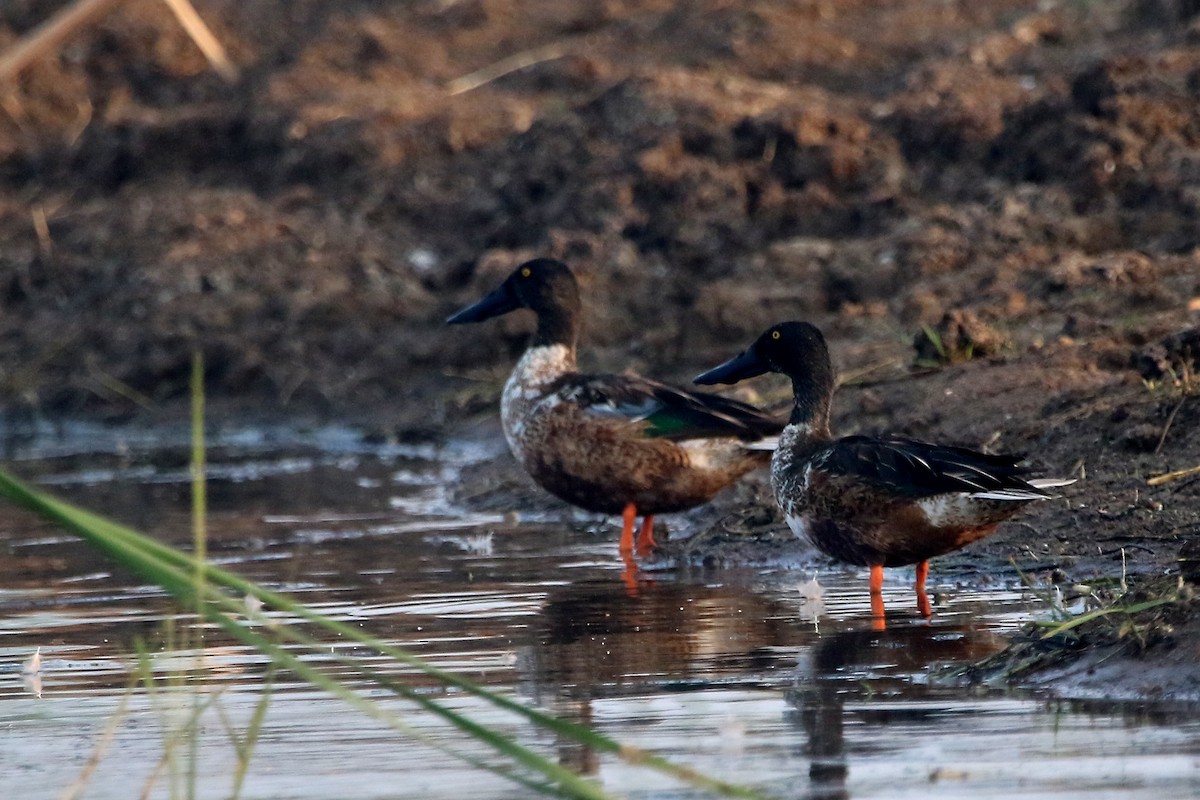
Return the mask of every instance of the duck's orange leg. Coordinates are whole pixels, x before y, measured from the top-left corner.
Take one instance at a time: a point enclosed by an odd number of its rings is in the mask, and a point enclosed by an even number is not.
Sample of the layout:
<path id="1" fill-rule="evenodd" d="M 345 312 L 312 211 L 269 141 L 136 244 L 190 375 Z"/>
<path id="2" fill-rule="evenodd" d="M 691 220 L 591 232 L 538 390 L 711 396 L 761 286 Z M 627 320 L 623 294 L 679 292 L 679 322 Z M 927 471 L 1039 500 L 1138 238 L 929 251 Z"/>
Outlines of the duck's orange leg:
<path id="1" fill-rule="evenodd" d="M 920 615 L 927 618 L 932 615 L 931 605 L 925 590 L 925 585 L 929 568 L 928 560 L 923 560 L 917 564 L 916 569 L 915 589 L 918 609 Z"/>
<path id="2" fill-rule="evenodd" d="M 873 622 L 873 629 L 882 630 L 886 629 L 885 614 L 885 609 L 882 596 L 883 574 L 883 565 L 870 565 L 870 593 Z"/>
<path id="3" fill-rule="evenodd" d="M 634 546 L 634 531 L 637 514 L 637 510 L 635 504 L 629 502 L 624 509 L 623 514 L 623 526 L 622 533 L 619 544 L 619 551 L 624 556 L 632 553 Z"/>
<path id="4" fill-rule="evenodd" d="M 637 553 L 638 557 L 650 555 L 657 546 L 653 536 L 654 514 L 643 516 L 642 524 L 636 546 Z"/>
<path id="5" fill-rule="evenodd" d="M 635 504 L 629 502 L 623 512 L 623 527 L 619 545 L 619 552 L 624 565 L 622 577 L 628 595 L 633 597 L 638 595 L 637 567 L 633 558 L 634 540 L 634 531 L 637 513 Z"/>
<path id="6" fill-rule="evenodd" d="M 872 565 L 870 568 L 870 592 L 873 596 L 877 594 L 881 596 L 883 583 L 883 569 L 882 565 Z"/>

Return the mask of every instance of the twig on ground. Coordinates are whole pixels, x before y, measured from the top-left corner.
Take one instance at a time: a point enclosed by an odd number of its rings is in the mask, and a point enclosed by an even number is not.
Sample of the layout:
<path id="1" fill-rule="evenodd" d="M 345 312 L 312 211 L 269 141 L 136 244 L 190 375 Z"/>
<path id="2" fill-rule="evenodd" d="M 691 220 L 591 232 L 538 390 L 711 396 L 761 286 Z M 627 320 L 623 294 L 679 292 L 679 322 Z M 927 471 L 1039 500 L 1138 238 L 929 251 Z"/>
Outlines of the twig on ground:
<path id="1" fill-rule="evenodd" d="M 568 53 L 569 49 L 564 43 L 553 43 L 540 47 L 531 49 L 502 59 L 486 67 L 450 81 L 446 87 L 449 95 L 453 96 L 470 91 L 513 72 L 541 63 L 561 58 Z"/>
<path id="2" fill-rule="evenodd" d="M 77 0 L 26 35 L 0 56 L 0 84 L 12 82 L 25 69 L 40 58 L 56 49 L 80 29 L 110 13 L 125 0 Z M 217 73 L 230 82 L 237 80 L 238 70 L 229 60 L 223 47 L 200 17 L 189 0 L 164 0 L 189 36 L 195 43 Z"/>
<path id="3" fill-rule="evenodd" d="M 238 79 L 238 70 L 229 60 L 224 48 L 196 11 L 190 0 L 164 0 L 184 29 L 204 55 L 216 72 L 228 82 L 233 83 Z"/>
<path id="4" fill-rule="evenodd" d="M 44 206 L 39 205 L 31 210 L 32 222 L 38 239 L 39 249 L 43 256 L 48 255 L 53 252 L 53 243 L 46 213 Z"/>
<path id="5" fill-rule="evenodd" d="M 1155 486 L 1159 485 L 1182 478 L 1200 474 L 1200 465 L 1194 467 L 1167 473 L 1153 477 L 1147 480 L 1148 485 Z"/>
<path id="6" fill-rule="evenodd" d="M 19 40 L 0 57 L 0 83 L 10 82 L 27 67 L 48 52 L 54 50 L 78 30 L 114 9 L 122 0 L 76 0 Z"/>
<path id="7" fill-rule="evenodd" d="M 1187 394 L 1181 396 L 1178 403 L 1174 406 L 1167 419 L 1154 452 L 1155 455 L 1159 455 L 1164 445 L 1168 433 L 1180 409 L 1187 398 Z"/>

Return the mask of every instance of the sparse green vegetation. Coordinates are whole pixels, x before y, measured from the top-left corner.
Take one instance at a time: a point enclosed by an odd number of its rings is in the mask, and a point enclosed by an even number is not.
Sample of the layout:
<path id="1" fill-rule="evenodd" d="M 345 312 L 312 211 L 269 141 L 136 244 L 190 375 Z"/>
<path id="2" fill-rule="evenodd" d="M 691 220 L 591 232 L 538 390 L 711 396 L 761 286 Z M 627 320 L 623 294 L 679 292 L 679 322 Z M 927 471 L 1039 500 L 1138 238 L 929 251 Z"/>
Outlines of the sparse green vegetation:
<path id="1" fill-rule="evenodd" d="M 503 760 L 487 760 L 417 734 L 397 713 L 352 689 L 344 679 L 333 678 L 298 655 L 297 644 L 309 652 L 328 651 L 327 645 L 289 624 L 262 625 L 245 619 L 244 595 L 256 597 L 268 611 L 284 612 L 340 637 L 360 643 L 417 669 L 445 685 L 478 696 L 532 723 L 627 760 L 731 796 L 755 797 L 754 792 L 729 786 L 645 752 L 623 746 L 584 727 L 539 712 L 436 667 L 361 630 L 323 616 L 294 601 L 103 518 L 44 495 L 0 471 L 0 494 L 62 525 L 111 558 L 174 595 L 186 607 L 199 607 L 202 618 L 271 658 L 273 664 L 338 697 L 362 713 L 473 765 L 498 773 L 538 792 L 559 797 L 602 798 L 610 796 L 601 788 L 492 729 L 479 724 L 349 656 L 327 655 L 360 679 L 396 694 L 455 726 L 469 738 L 489 746 Z"/>
<path id="2" fill-rule="evenodd" d="M 411 653 L 355 627 L 326 617 L 295 601 L 210 564 L 196 554 L 188 554 L 107 519 L 51 497 L 0 471 L 0 495 L 75 533 L 95 549 L 173 595 L 183 608 L 195 611 L 195 617 L 182 616 L 167 626 L 167 643 L 182 643 L 182 652 L 202 653 L 199 621 L 209 622 L 270 659 L 270 671 L 283 670 L 338 698 L 365 715 L 472 766 L 493 772 L 543 795 L 567 798 L 611 798 L 601 786 L 523 745 L 501 731 L 482 724 L 352 656 L 330 651 L 329 643 L 316 637 L 321 633 L 360 644 L 415 669 L 445 687 L 476 696 L 526 722 L 638 766 L 654 770 L 722 796 L 755 798 L 763 796 L 750 789 L 725 783 L 642 750 L 619 743 L 588 728 L 539 711 L 430 664 Z M 213 704 L 219 709 L 219 693 L 203 696 L 191 692 L 191 706 L 185 718 L 169 727 L 160 763 L 151 776 L 151 784 L 166 770 L 171 776 L 172 797 L 197 795 L 196 727 L 202 714 Z M 204 473 L 202 362 L 197 356 L 193 371 L 193 504 L 196 551 L 202 555 L 206 548 Z M 351 681 L 379 688 L 406 700 L 415 708 L 449 723 L 463 735 L 463 742 L 451 744 L 416 731 L 392 705 L 381 703 L 353 687 Z M 238 796 L 269 706 L 269 692 L 264 693 L 244 734 L 225 723 L 238 759 L 231 796 Z M 142 651 L 132 672 L 136 681 L 152 698 L 165 696 L 148 654 Z M 199 654 L 191 667 L 170 673 L 168 687 L 184 691 L 204 676 Z M 246 612 L 249 606 L 261 604 L 263 612 L 282 613 L 309 625 L 302 626 Z M 315 653 L 345 669 L 345 677 L 334 677 L 312 662 Z M 486 758 L 464 746 L 471 741 L 491 750 Z M 187 746 L 187 768 L 181 772 L 178 753 Z M 98 761 L 104 745 L 99 743 L 94 760 Z M 86 784 L 86 769 L 79 782 Z"/>
<path id="3" fill-rule="evenodd" d="M 1194 592 L 1180 577 L 1144 579 L 1127 586 L 1124 577 L 1120 580 L 1097 580 L 1087 587 L 1087 610 L 1072 613 L 1061 600 L 1055 588 L 1037 588 L 1035 593 L 1050 609 L 1053 618 L 1033 621 L 1000 653 L 957 671 L 958 675 L 975 682 L 1001 681 L 1007 683 L 1022 683 L 1038 673 L 1069 664 L 1086 655 L 1105 659 L 1120 655 L 1140 655 L 1150 647 L 1172 641 L 1178 621 L 1193 614 Z"/>

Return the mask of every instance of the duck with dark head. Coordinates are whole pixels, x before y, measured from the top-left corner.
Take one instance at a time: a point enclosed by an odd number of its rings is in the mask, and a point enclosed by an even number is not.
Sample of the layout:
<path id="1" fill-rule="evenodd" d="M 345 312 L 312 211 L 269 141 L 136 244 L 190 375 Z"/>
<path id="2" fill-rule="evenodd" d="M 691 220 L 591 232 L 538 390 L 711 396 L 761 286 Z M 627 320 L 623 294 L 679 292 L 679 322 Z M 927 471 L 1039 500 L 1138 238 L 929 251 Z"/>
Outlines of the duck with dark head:
<path id="1" fill-rule="evenodd" d="M 576 349 L 582 313 L 577 279 L 563 262 L 543 258 L 522 263 L 494 291 L 448 318 L 448 324 L 476 323 L 524 308 L 536 314 L 536 328 L 502 392 L 501 423 L 512 455 L 539 485 L 557 497 L 589 511 L 624 515 L 620 550 L 625 556 L 633 551 L 636 516 L 643 520 L 636 547 L 640 556 L 653 549 L 653 515 L 686 510 L 710 500 L 719 491 L 769 458 L 762 441 L 778 434 L 784 423 L 749 405 L 713 394 L 689 391 L 635 375 L 582 373 L 577 368 Z"/>
<path id="2" fill-rule="evenodd" d="M 771 479 L 776 499 L 792 531 L 835 559 L 869 568 L 872 608 L 881 619 L 883 568 L 916 564 L 916 590 L 919 612 L 926 617 L 932 612 L 924 590 L 929 559 L 958 549 L 992 533 L 1000 523 L 1031 502 L 1052 497 L 1049 489 L 1070 484 L 1072 480 L 1030 478 L 1018 455 L 993 454 L 893 436 L 833 436 L 829 422 L 836 377 L 824 337 L 816 327 L 806 322 L 785 322 L 768 328 L 745 352 L 695 378 L 699 384 L 733 383 L 769 372 L 781 373 L 792 380 L 793 410 L 772 458 Z"/>

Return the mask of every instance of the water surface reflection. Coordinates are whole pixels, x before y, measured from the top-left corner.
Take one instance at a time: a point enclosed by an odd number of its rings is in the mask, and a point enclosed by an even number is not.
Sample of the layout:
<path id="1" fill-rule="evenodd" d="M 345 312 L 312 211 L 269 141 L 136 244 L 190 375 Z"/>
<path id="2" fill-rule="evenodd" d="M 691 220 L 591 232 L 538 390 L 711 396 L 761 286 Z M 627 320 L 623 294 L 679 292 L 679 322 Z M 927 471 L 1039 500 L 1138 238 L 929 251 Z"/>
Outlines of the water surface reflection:
<path id="1" fill-rule="evenodd" d="M 888 631 L 873 631 L 862 575 L 825 573 L 819 604 L 807 574 L 772 568 L 667 573 L 624 583 L 611 528 L 589 518 L 512 524 L 501 516 L 469 514 L 446 500 L 459 469 L 491 452 L 489 444 L 456 443 L 448 447 L 368 444 L 348 430 L 230 431 L 217 434 L 210 456 L 211 552 L 215 560 L 447 667 L 628 742 L 783 797 L 1095 797 L 1107 792 L 1129 797 L 1195 796 L 1199 772 L 1200 724 L 1190 710 L 1175 708 L 1156 716 L 1125 714 L 1123 707 L 1053 705 L 1034 699 L 962 692 L 929 681 L 936 668 L 989 654 L 1036 605 L 1018 591 L 951 592 L 930 623 L 902 613 L 889 617 Z M 83 544 L 8 508 L 0 514 L 0 762 L 5 796 L 41 797 L 68 785 L 120 704 L 138 641 L 147 644 L 160 677 L 188 667 L 192 653 L 175 651 L 166 625 L 179 612 L 163 594 L 97 558 Z M 281 675 L 244 791 L 249 797 L 524 797 L 522 791 L 397 737 Z M 157 435 L 95 431 L 13 454 L 18 472 L 38 477 L 58 493 L 181 544 L 190 537 L 184 431 Z M 331 641 L 331 651 L 370 662 L 596 777 L 617 794 L 648 798 L 701 796 L 664 779 L 516 722 L 471 698 L 443 693 L 424 678 L 359 647 Z M 159 763 L 172 718 L 160 701 L 137 691 L 111 750 L 90 780 L 88 798 L 125 798 L 140 793 Z M 207 629 L 201 691 L 214 696 L 231 724 L 245 726 L 262 692 L 266 663 L 216 629 Z M 227 797 L 236 758 L 220 718 L 211 718 L 197 742 L 201 797 Z M 40 696 L 31 689 L 21 666 L 41 647 Z M 337 673 L 339 665 L 318 655 L 313 661 Z M 453 733 L 421 721 L 433 736 Z M 162 783 L 149 796 L 167 796 Z"/>

